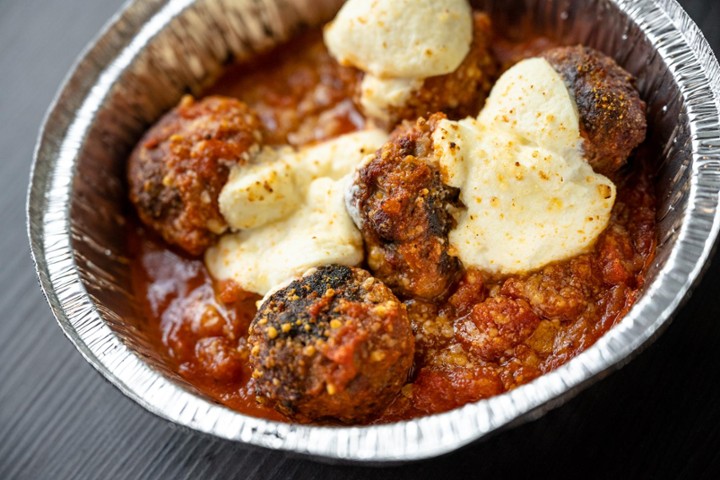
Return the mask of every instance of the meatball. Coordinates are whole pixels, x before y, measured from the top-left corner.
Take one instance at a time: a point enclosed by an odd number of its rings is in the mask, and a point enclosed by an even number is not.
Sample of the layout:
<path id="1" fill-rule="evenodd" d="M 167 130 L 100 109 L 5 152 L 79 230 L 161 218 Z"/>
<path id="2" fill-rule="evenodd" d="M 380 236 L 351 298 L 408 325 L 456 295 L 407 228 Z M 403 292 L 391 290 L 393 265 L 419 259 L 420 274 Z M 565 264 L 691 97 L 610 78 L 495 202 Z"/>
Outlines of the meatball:
<path id="1" fill-rule="evenodd" d="M 523 277 L 510 277 L 503 284 L 500 291 L 502 295 L 527 301 L 537 313 L 546 318 L 554 318 L 570 322 L 580 317 L 587 308 L 595 308 L 596 299 L 603 287 L 591 255 L 581 255 L 567 261 L 550 264 L 540 270 Z"/>
<path id="2" fill-rule="evenodd" d="M 333 265 L 318 268 L 271 295 L 261 306 L 250 327 L 248 341 L 251 349 L 250 358 L 258 401 L 275 409 L 298 422 L 329 421 L 352 423 L 365 421 L 380 413 L 400 391 L 406 381 L 413 362 L 414 338 L 405 308 L 385 285 L 361 269 Z"/>
<path id="3" fill-rule="evenodd" d="M 427 120 L 420 118 L 414 125 L 407 123 L 397 128 L 389 140 L 371 159 L 360 166 L 348 195 L 348 209 L 364 237 L 368 264 L 375 275 L 402 296 L 431 300 L 444 296 L 461 272 L 461 262 L 451 254 L 447 235 L 455 223 L 449 209 L 460 206 L 459 189 L 448 186 L 442 182 L 441 173 L 433 155 L 432 133 L 439 121 L 445 118 L 445 114 L 434 114 Z"/>
<path id="4" fill-rule="evenodd" d="M 147 132 L 130 156 L 128 170 L 130 197 L 142 222 L 161 234 L 167 242 L 178 246 L 190 254 L 200 255 L 228 226 L 218 209 L 218 195 L 227 180 L 231 166 L 245 162 L 261 140 L 260 119 L 243 103 L 233 99 L 216 96 L 198 100 L 186 95 L 180 103 Z"/>
<path id="5" fill-rule="evenodd" d="M 525 300 L 502 297 L 494 297 L 474 306 L 469 315 L 460 319 L 456 325 L 456 336 L 468 351 L 487 361 L 494 361 L 499 359 L 507 352 L 528 338 L 536 329 L 540 321 L 539 317 L 534 313 L 531 307 Z"/>
<path id="6" fill-rule="evenodd" d="M 647 129 L 646 116 L 646 107 L 634 85 L 634 78 L 609 57 L 588 47 L 578 46 L 556 48 L 546 51 L 542 55 L 564 79 L 575 99 L 580 117 L 580 127 L 584 142 L 585 155 L 592 167 L 599 173 L 611 176 L 622 167 L 633 150 L 644 141 Z"/>
<path id="7" fill-rule="evenodd" d="M 237 381 L 242 377 L 244 367 L 247 354 L 246 350 L 237 347 L 237 343 L 223 336 L 211 337 L 200 338 L 195 345 L 196 354 L 198 366 L 211 378 L 215 381 L 227 383 Z"/>
<path id="8" fill-rule="evenodd" d="M 388 106 L 388 120 L 384 126 L 392 128 L 403 120 L 412 120 L 438 112 L 445 112 L 450 118 L 457 119 L 477 115 L 489 92 L 497 76 L 498 65 L 490 50 L 490 44 L 492 33 L 491 21 L 487 14 L 475 12 L 473 20 L 473 40 L 468 53 L 456 70 L 447 74 L 426 78 L 419 89 L 412 93 L 403 106 Z M 359 99 L 355 102 L 360 105 Z"/>

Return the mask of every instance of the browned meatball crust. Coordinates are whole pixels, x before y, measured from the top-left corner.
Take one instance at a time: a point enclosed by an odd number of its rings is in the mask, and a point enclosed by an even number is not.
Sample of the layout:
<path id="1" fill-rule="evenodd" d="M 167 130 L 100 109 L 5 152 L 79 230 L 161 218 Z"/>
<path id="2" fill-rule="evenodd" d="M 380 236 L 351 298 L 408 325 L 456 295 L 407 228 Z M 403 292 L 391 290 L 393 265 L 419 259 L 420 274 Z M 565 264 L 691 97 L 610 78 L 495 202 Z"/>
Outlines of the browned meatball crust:
<path id="1" fill-rule="evenodd" d="M 490 43 L 492 36 L 491 20 L 487 14 L 476 12 L 473 19 L 474 25 L 472 44 L 466 57 L 456 70 L 448 74 L 426 78 L 419 90 L 413 93 L 403 107 L 389 107 L 389 120 L 385 126 L 392 128 L 403 120 L 412 120 L 438 112 L 443 112 L 453 119 L 459 119 L 468 116 L 477 116 L 497 76 L 498 68 L 497 62 L 490 49 Z"/>
<path id="2" fill-rule="evenodd" d="M 227 226 L 218 208 L 218 196 L 228 177 L 229 170 L 233 165 L 247 161 L 249 153 L 261 141 L 260 120 L 244 103 L 233 99 L 216 96 L 195 100 L 187 95 L 180 103 L 147 132 L 130 156 L 128 168 L 130 199 L 135 206 L 141 221 L 162 235 L 167 242 L 178 246 L 192 255 L 200 255 Z"/>
<path id="3" fill-rule="evenodd" d="M 365 421 L 380 413 L 400 391 L 406 381 L 413 362 L 414 340 L 406 309 L 386 286 L 362 269 L 332 265 L 318 268 L 271 295 L 261 306 L 250 327 L 249 334 L 250 357 L 258 400 L 299 422 L 330 421 L 353 423 Z"/>
<path id="4" fill-rule="evenodd" d="M 360 166 L 348 196 L 348 209 L 362 233 L 365 243 L 368 264 L 375 275 L 402 296 L 431 300 L 443 296 L 461 273 L 460 261 L 450 254 L 447 235 L 455 223 L 450 211 L 451 207 L 460 207 L 459 189 L 445 185 L 433 153 L 432 133 L 439 121 L 445 118 L 445 114 L 434 114 L 427 120 L 421 118 L 414 124 L 406 123 L 396 129 L 389 140 L 370 161 Z"/>
<path id="5" fill-rule="evenodd" d="M 577 46 L 554 48 L 541 54 L 564 79 L 575 99 L 579 111 L 581 131 L 584 141 L 585 156 L 596 172 L 611 176 L 622 167 L 633 150 L 644 141 L 647 129 L 646 116 L 646 107 L 634 85 L 634 78 L 609 57 L 588 47 Z"/>

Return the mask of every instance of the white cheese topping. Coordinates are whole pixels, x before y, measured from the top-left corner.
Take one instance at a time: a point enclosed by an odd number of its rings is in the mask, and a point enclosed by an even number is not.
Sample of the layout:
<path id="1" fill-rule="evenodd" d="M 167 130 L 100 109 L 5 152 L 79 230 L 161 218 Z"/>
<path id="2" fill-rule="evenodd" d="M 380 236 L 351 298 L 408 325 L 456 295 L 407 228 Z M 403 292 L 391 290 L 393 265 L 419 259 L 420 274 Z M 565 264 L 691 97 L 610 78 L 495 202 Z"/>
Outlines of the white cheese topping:
<path id="1" fill-rule="evenodd" d="M 368 117 L 386 122 L 389 121 L 389 108 L 394 107 L 402 107 L 409 98 L 411 94 L 422 86 L 424 80 L 400 78 L 379 78 L 371 74 L 366 74 L 363 78 L 361 86 L 360 104 L 364 114 Z"/>
<path id="2" fill-rule="evenodd" d="M 265 148 L 251 165 L 234 167 L 220 197 L 220 209 L 229 224 L 240 232 L 223 235 L 218 244 L 207 251 L 205 261 L 210 272 L 216 279 L 233 279 L 245 290 L 264 295 L 275 286 L 302 274 L 312 267 L 329 264 L 358 265 L 363 259 L 362 236 L 353 223 L 344 206 L 344 193 L 348 189 L 349 175 L 365 156 L 374 152 L 387 140 L 387 134 L 379 130 L 368 130 L 342 136 L 330 141 L 295 151 L 289 148 L 276 149 Z"/>
<path id="3" fill-rule="evenodd" d="M 577 109 L 561 78 L 545 59 L 531 59 L 521 62 L 506 72 L 497 83 L 478 119 L 469 118 L 458 122 L 443 120 L 433 134 L 435 154 L 441 166 L 445 182 L 461 189 L 460 198 L 467 208 L 456 214 L 457 226 L 449 234 L 450 243 L 465 266 L 503 274 L 526 272 L 585 252 L 607 225 L 616 194 L 615 186 L 608 178 L 594 172 L 582 156 Z"/>
<path id="4" fill-rule="evenodd" d="M 325 28 L 325 43 L 331 53 L 341 64 L 350 65 L 381 78 L 423 78 L 450 73 L 458 67 L 469 51 L 472 38 L 472 10 L 467 0 L 348 0 L 331 23 Z"/>
<path id="5" fill-rule="evenodd" d="M 303 273 L 311 267 L 330 264 L 339 264 L 353 266 L 359 264 L 363 258 L 363 245 L 361 235 L 346 212 L 343 199 L 348 177 L 343 181 L 336 181 L 324 176 L 310 183 L 303 202 L 294 213 L 279 221 L 267 224 L 259 228 L 222 236 L 217 245 L 207 251 L 205 259 L 211 274 L 217 279 L 234 279 L 243 289 L 263 295 L 275 286 Z"/>
<path id="6" fill-rule="evenodd" d="M 259 227 L 285 217 L 297 209 L 310 182 L 316 178 L 327 177 L 337 180 L 353 170 L 356 165 L 364 156 L 377 150 L 387 139 L 387 135 L 381 130 L 373 129 L 342 136 L 330 141 L 296 151 L 289 147 L 278 148 L 264 147 L 249 165 L 236 165 L 231 170 L 228 181 L 219 195 L 219 208 L 227 223 L 234 229 L 250 229 Z"/>
<path id="7" fill-rule="evenodd" d="M 265 147 L 249 165 L 235 166 L 231 169 L 228 181 L 219 195 L 219 208 L 227 223 L 234 229 L 249 229 L 259 227 L 285 217 L 294 211 L 302 200 L 302 196 L 295 181 L 294 163 L 295 153 L 290 147 L 280 150 Z"/>

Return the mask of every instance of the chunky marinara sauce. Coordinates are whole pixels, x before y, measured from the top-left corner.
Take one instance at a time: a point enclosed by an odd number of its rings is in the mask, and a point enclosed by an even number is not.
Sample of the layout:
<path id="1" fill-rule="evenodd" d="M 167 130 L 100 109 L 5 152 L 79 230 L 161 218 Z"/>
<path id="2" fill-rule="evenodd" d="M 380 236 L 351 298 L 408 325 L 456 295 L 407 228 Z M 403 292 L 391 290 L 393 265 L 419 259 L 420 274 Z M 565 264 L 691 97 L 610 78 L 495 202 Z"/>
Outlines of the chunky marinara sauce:
<path id="1" fill-rule="evenodd" d="M 478 271 L 466 271 L 448 299 L 440 304 L 413 300 L 405 301 L 417 342 L 413 372 L 399 396 L 374 422 L 389 422 L 440 412 L 507 391 L 552 370 L 588 348 L 626 314 L 638 296 L 656 247 L 655 204 L 651 174 L 641 150 L 615 178 L 618 194 L 609 225 L 590 252 L 525 275 L 495 278 Z M 173 249 L 136 222 L 129 236 L 134 286 L 145 307 L 145 314 L 160 349 L 177 372 L 210 397 L 231 408 L 250 415 L 284 421 L 282 414 L 256 403 L 246 341 L 248 327 L 255 314 L 258 296 L 244 292 L 230 282 L 216 282 L 210 277 L 201 258 L 194 258 Z M 208 93 L 237 97 L 256 110 L 270 135 L 270 143 L 300 145 L 321 141 L 362 128 L 365 121 L 352 102 L 357 73 L 337 65 L 326 52 L 319 32 L 311 32 L 250 64 L 232 68 Z M 489 313 L 497 326 L 488 331 L 493 341 L 484 343 L 493 351 L 475 353 L 465 341 L 468 331 L 485 320 L 481 318 L 468 319 L 474 305 L 489 298 L 493 300 Z M 521 45 L 498 41 L 497 55 L 505 65 L 548 47 L 552 43 L 538 39 Z M 519 298 L 527 303 L 541 322 L 532 321 L 532 335 L 522 332 L 526 310 L 517 307 Z M 513 337 L 528 337 L 519 343 Z"/>

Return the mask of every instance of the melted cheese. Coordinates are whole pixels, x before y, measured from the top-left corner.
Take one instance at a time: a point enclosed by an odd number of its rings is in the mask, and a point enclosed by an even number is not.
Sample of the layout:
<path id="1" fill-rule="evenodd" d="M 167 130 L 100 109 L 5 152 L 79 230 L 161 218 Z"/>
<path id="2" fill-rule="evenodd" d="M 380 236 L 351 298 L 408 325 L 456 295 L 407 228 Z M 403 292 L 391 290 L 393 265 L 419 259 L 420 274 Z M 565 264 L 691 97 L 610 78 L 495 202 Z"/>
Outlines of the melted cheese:
<path id="1" fill-rule="evenodd" d="M 342 136 L 336 139 L 296 151 L 289 147 L 276 148 L 264 147 L 249 165 L 236 165 L 231 170 L 228 181 L 219 195 L 219 209 L 229 225 L 236 230 L 257 228 L 285 217 L 295 211 L 302 202 L 304 193 L 312 180 L 323 177 L 327 177 L 337 180 L 353 170 L 356 165 L 366 154 L 375 152 L 385 141 L 387 136 L 382 130 L 373 129 Z"/>
<path id="2" fill-rule="evenodd" d="M 217 279 L 232 279 L 245 290 L 264 295 L 275 286 L 302 274 L 310 268 L 333 263 L 352 266 L 360 263 L 363 258 L 363 245 L 361 235 L 346 211 L 343 198 L 352 172 L 365 156 L 377 150 L 387 139 L 387 134 L 379 130 L 368 130 L 338 137 L 334 140 L 299 150 L 265 148 L 251 165 L 235 166 L 220 196 L 220 209 L 229 224 L 240 232 L 223 235 L 217 245 L 207 251 L 205 261 L 210 273 Z"/>
<path id="3" fill-rule="evenodd" d="M 390 110 L 394 107 L 402 107 L 410 96 L 422 86 L 425 78 L 450 73 L 456 70 L 470 50 L 473 32 L 471 8 L 467 0 L 347 0 L 333 21 L 326 26 L 324 36 L 326 46 L 339 63 L 355 67 L 365 72 L 360 91 L 360 104 L 365 116 L 387 124 L 390 118 Z"/>
<path id="4" fill-rule="evenodd" d="M 353 66 L 381 78 L 423 78 L 450 73 L 456 69 L 469 51 L 472 38 L 472 13 L 468 0 L 348 0 L 331 23 L 325 28 L 325 42 L 330 52 L 341 64 Z"/>
<path id="5" fill-rule="evenodd" d="M 530 59 L 520 63 L 505 73 L 497 83 L 478 119 L 469 118 L 458 122 L 443 120 L 433 134 L 435 153 L 447 184 L 460 188 L 460 198 L 467 208 L 456 214 L 457 226 L 448 235 L 451 245 L 465 266 L 503 274 L 526 272 L 587 251 L 607 225 L 616 194 L 615 186 L 609 179 L 595 172 L 583 158 L 577 109 L 562 79 L 544 59 Z"/>
<path id="6" fill-rule="evenodd" d="M 420 88 L 423 84 L 423 80 L 400 78 L 389 78 L 385 79 L 377 77 L 371 74 L 366 74 L 363 78 L 361 85 L 360 104 L 365 115 L 383 122 L 388 122 L 390 117 L 389 112 L 390 108 L 395 107 L 402 107 L 407 101 L 412 93 Z"/>
<path id="7" fill-rule="evenodd" d="M 219 195 L 219 208 L 227 223 L 234 229 L 250 229 L 259 227 L 285 217 L 294 211 L 302 200 L 302 196 L 295 179 L 294 164 L 295 152 L 290 148 L 280 150 L 265 148 L 249 165 L 235 166 L 231 169 L 228 181 Z"/>
<path id="8" fill-rule="evenodd" d="M 301 274 L 312 267 L 329 264 L 356 265 L 363 260 L 363 245 L 361 235 L 345 211 L 343 198 L 348 179 L 337 181 L 324 177 L 310 182 L 303 202 L 295 212 L 282 220 L 266 224 L 262 227 L 233 234 L 224 235 L 216 246 L 208 250 L 205 259 L 211 274 L 217 279 L 234 279 L 243 289 L 263 295 L 275 286 Z"/>

